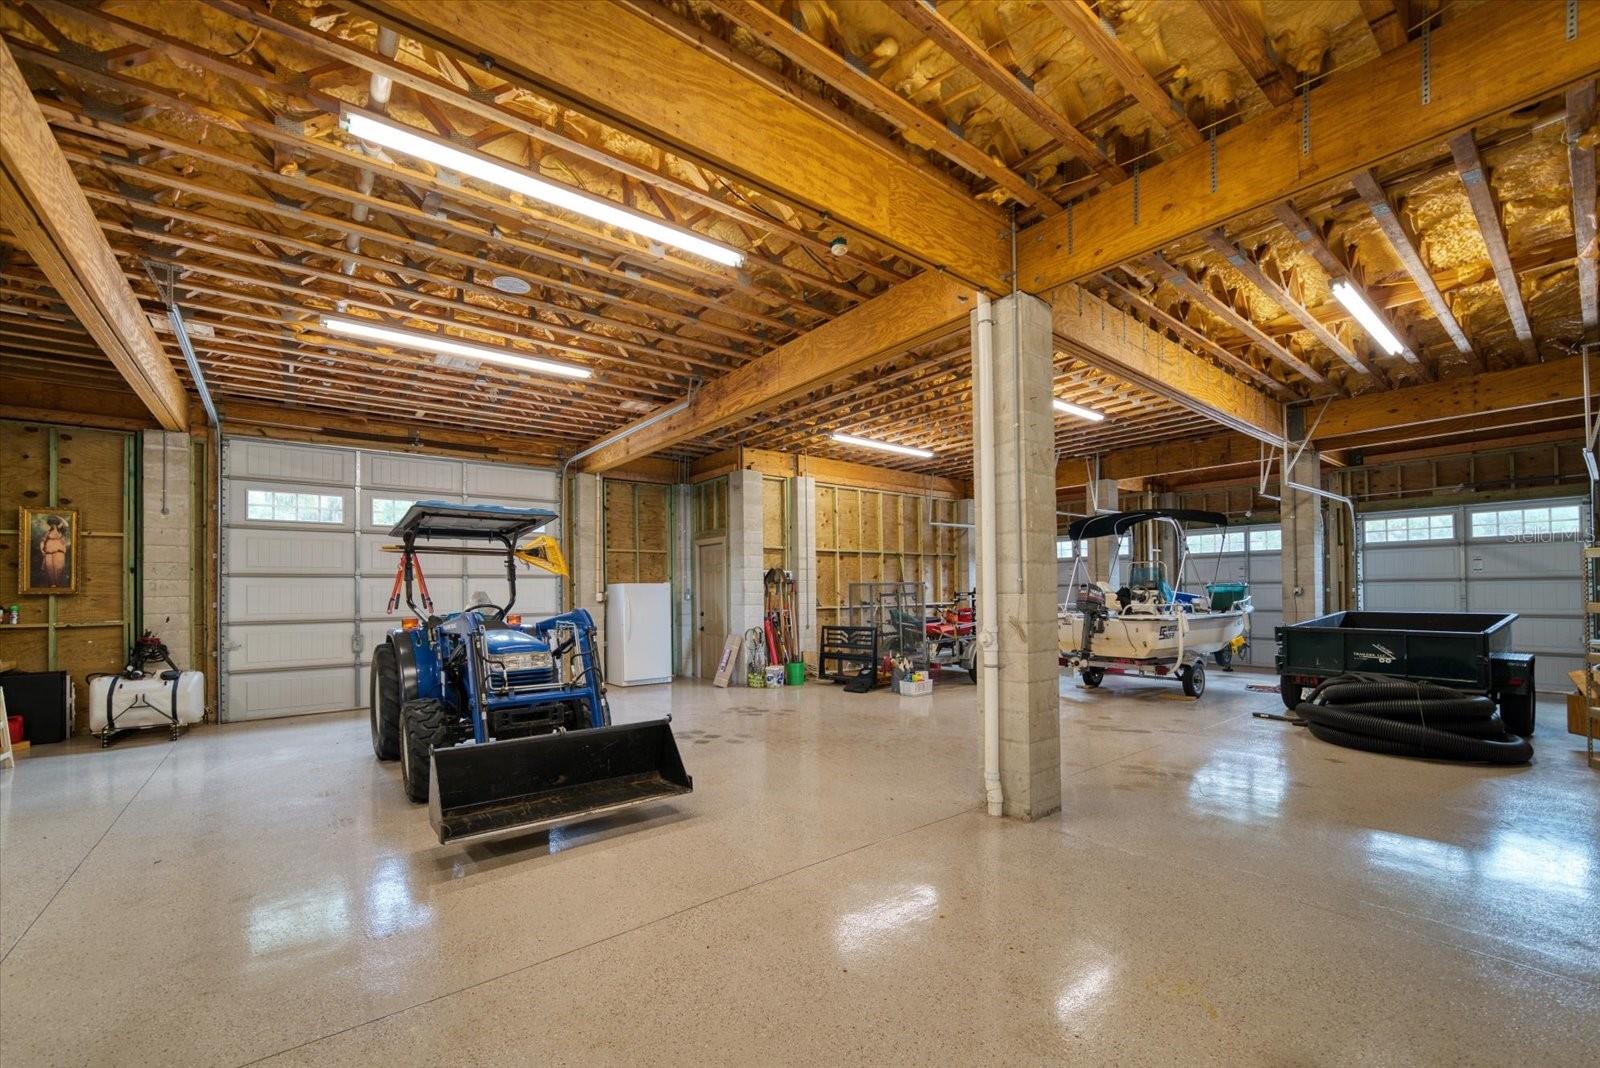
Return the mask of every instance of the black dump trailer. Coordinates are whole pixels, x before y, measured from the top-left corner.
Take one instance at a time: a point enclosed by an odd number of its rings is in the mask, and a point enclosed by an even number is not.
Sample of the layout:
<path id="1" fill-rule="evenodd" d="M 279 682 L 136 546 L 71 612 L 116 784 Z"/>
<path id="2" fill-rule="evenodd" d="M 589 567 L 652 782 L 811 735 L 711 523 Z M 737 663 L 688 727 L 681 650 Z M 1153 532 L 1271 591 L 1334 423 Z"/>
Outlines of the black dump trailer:
<path id="1" fill-rule="evenodd" d="M 1383 676 L 1411 682 L 1445 687 L 1468 694 L 1488 695 L 1497 705 L 1506 730 L 1525 738 L 1533 733 L 1535 716 L 1535 655 L 1512 651 L 1512 627 L 1516 613 L 1450 613 L 1387 611 L 1343 611 L 1276 628 L 1277 666 L 1283 703 L 1291 710 L 1300 706 L 1304 696 L 1327 680 L 1347 675 Z"/>

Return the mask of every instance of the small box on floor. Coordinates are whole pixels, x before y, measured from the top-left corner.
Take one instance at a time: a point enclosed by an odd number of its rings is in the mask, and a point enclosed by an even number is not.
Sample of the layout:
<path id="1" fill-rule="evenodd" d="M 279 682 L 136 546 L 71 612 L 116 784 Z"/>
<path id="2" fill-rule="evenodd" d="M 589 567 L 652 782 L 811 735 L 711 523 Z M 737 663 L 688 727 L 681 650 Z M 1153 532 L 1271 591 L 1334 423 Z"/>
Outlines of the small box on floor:
<path id="1" fill-rule="evenodd" d="M 764 668 L 764 681 L 766 687 L 783 687 L 785 670 L 782 665 L 771 665 Z"/>
<path id="2" fill-rule="evenodd" d="M 932 689 L 931 678 L 924 672 L 916 672 L 908 677 L 900 677 L 898 684 L 898 693 L 903 696 L 924 696 L 931 695 Z"/>

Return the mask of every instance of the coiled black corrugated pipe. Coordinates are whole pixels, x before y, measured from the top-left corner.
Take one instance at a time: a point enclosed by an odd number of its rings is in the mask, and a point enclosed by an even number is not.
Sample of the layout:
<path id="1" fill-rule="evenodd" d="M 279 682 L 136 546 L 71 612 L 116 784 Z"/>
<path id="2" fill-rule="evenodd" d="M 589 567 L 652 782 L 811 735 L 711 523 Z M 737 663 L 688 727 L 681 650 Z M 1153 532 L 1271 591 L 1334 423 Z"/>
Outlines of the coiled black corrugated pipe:
<path id="1" fill-rule="evenodd" d="M 1456 760 L 1506 765 L 1525 764 L 1532 759 L 1533 748 L 1527 739 L 1507 732 L 1492 697 L 1464 693 L 1440 685 L 1358 675 L 1346 675 L 1327 680 L 1295 709 L 1315 737 L 1333 744 L 1373 752 L 1422 758 Z"/>

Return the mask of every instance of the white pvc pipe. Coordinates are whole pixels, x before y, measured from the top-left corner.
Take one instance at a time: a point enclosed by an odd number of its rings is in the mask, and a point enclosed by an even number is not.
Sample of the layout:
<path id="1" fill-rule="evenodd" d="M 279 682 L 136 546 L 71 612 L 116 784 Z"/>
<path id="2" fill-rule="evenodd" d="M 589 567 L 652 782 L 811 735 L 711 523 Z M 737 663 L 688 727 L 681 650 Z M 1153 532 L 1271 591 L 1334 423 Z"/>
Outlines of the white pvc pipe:
<path id="1" fill-rule="evenodd" d="M 995 482 L 993 394 L 993 345 L 994 323 L 991 302 L 981 291 L 977 298 L 977 319 L 972 340 L 976 371 L 974 389 L 976 471 L 977 476 L 978 590 L 978 610 L 984 738 L 984 783 L 988 815 L 1003 816 L 1003 794 L 1000 776 L 1000 708 L 997 576 L 997 536 Z"/>

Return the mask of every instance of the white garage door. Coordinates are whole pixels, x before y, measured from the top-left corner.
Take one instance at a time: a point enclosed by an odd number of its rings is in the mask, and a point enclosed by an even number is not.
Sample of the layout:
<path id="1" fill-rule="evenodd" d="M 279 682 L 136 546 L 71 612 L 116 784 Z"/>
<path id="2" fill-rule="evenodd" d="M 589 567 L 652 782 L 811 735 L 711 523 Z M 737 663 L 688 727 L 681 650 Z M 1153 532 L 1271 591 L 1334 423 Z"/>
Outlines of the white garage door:
<path id="1" fill-rule="evenodd" d="M 1222 532 L 1197 531 L 1188 535 L 1190 557 L 1184 576 L 1186 589 L 1198 589 L 1214 582 L 1248 582 L 1254 610 L 1250 618 L 1250 648 L 1243 662 L 1272 668 L 1275 654 L 1274 629 L 1282 624 L 1281 529 L 1276 523 L 1231 527 Z"/>
<path id="2" fill-rule="evenodd" d="M 1518 613 L 1513 629 L 1515 650 L 1537 655 L 1536 683 L 1541 691 L 1564 692 L 1571 688 L 1565 674 L 1581 665 L 1582 620 L 1579 576 L 1582 500 L 1507 503 L 1401 513 L 1363 514 L 1361 526 L 1361 607 L 1371 610 Z"/>
<path id="3" fill-rule="evenodd" d="M 400 618 L 385 612 L 398 557 L 382 551 L 389 529 L 417 499 L 431 499 L 557 508 L 557 476 L 554 470 L 230 437 L 225 440 L 223 646 L 226 652 L 221 701 L 227 721 L 296 715 L 365 706 L 371 652 Z M 497 604 L 506 600 L 506 582 L 500 561 L 429 556 L 423 564 L 437 612 L 455 611 L 479 589 Z M 559 606 L 559 580 L 521 568 L 518 577 L 517 607 L 532 614 L 549 613 Z"/>

